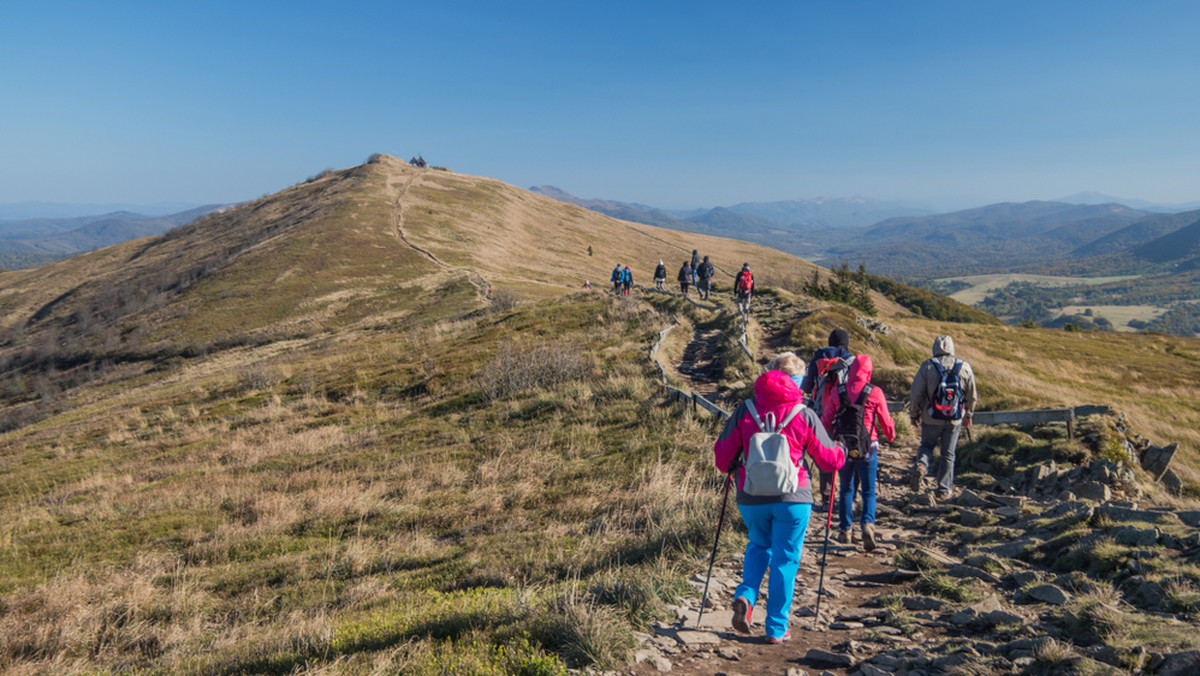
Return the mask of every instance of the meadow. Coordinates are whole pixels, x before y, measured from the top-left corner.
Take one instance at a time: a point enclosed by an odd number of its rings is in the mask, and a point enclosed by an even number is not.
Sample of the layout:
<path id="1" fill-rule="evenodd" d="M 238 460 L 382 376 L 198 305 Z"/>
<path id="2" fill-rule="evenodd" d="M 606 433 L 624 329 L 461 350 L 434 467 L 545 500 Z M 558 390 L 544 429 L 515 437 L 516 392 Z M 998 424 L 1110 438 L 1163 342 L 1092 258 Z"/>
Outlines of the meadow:
<path id="1" fill-rule="evenodd" d="M 718 478 L 708 467 L 714 423 L 656 405 L 654 378 L 644 352 L 666 320 L 645 306 L 588 294 L 425 326 L 378 325 L 341 339 L 231 350 L 131 384 L 82 394 L 70 412 L 0 438 L 4 492 L 0 500 L 0 668 L 13 673 L 289 673 L 300 666 L 349 673 L 561 673 L 566 665 L 615 665 L 628 657 L 634 630 L 661 615 L 707 547 Z M 551 363 L 530 380 L 523 363 Z"/>

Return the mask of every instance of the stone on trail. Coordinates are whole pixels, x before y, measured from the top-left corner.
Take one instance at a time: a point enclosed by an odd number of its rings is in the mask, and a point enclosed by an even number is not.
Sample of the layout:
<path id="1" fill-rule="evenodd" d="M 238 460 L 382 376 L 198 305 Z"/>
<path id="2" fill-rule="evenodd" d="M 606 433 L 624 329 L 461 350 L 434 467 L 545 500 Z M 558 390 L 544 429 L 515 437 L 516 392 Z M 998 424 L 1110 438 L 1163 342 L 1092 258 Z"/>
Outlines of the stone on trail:
<path id="1" fill-rule="evenodd" d="M 1171 512 L 1167 512 L 1129 508 L 1119 506 L 1114 503 L 1107 503 L 1096 508 L 1095 515 L 1105 517 L 1114 522 L 1132 522 L 1157 523 L 1161 520 L 1171 520 L 1177 517 Z"/>
<path id="2" fill-rule="evenodd" d="M 844 668 L 849 667 L 853 665 L 853 660 L 850 656 L 838 653 L 823 650 L 811 647 L 805 655 L 804 661 Z"/>
<path id="3" fill-rule="evenodd" d="M 960 564 L 950 567 L 947 571 L 947 575 L 958 578 L 973 578 L 981 580 L 991 584 L 999 584 L 1000 580 L 994 575 L 980 568 L 965 564 Z"/>
<path id="4" fill-rule="evenodd" d="M 1141 528 L 1131 525 L 1124 525 L 1111 530 L 1110 534 L 1115 538 L 1118 543 L 1125 545 L 1139 547 L 1149 547 L 1154 545 L 1158 542 L 1160 535 L 1160 531 L 1156 528 Z"/>
<path id="5" fill-rule="evenodd" d="M 671 671 L 673 667 L 672 663 L 664 657 L 658 655 L 653 661 L 655 669 L 659 672 L 666 673 Z"/>
<path id="6" fill-rule="evenodd" d="M 720 639 L 715 633 L 695 630 L 680 630 L 675 637 L 678 642 L 689 648 L 696 648 L 701 646 L 716 645 L 720 643 Z"/>
<path id="7" fill-rule="evenodd" d="M 831 623 L 829 628 L 833 630 L 853 630 L 865 628 L 865 624 L 855 621 L 836 621 Z"/>
<path id="8" fill-rule="evenodd" d="M 723 659 L 731 661 L 736 661 L 741 660 L 742 652 L 739 648 L 731 647 L 722 647 L 717 650 L 716 654 Z"/>
<path id="9" fill-rule="evenodd" d="M 1054 605 L 1065 605 L 1072 597 L 1069 593 L 1054 585 L 1050 584 L 1043 584 L 1032 588 L 1026 592 L 1028 596 L 1042 602 Z"/>
<path id="10" fill-rule="evenodd" d="M 1191 650 L 1167 655 L 1164 662 L 1158 667 L 1156 673 L 1160 676 L 1182 676 L 1200 673 L 1200 650 Z"/>
<path id="11" fill-rule="evenodd" d="M 1111 490 L 1107 484 L 1095 481 L 1090 481 L 1075 486 L 1074 489 L 1077 496 L 1082 499 L 1100 502 L 1105 502 L 1111 499 Z"/>
<path id="12" fill-rule="evenodd" d="M 946 601 L 935 597 L 917 595 L 915 596 L 906 596 L 901 599 L 902 604 L 908 611 L 940 610 L 950 604 Z"/>
<path id="13" fill-rule="evenodd" d="M 1140 462 L 1143 468 L 1153 476 L 1156 481 L 1161 479 L 1163 475 L 1167 470 L 1178 448 L 1178 444 L 1171 444 L 1164 447 L 1159 447 L 1151 446 L 1144 451 L 1141 457 Z"/>

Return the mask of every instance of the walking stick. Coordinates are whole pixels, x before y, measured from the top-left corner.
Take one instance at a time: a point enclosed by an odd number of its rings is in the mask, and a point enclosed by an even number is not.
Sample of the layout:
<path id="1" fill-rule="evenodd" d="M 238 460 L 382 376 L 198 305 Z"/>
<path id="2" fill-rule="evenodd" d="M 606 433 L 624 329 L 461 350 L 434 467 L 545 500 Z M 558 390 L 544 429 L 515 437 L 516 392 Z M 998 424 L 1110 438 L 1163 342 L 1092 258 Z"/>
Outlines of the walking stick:
<path id="1" fill-rule="evenodd" d="M 831 485 L 826 529 L 823 552 L 820 568 L 820 578 L 818 595 L 814 617 L 813 629 L 816 629 L 819 618 L 819 613 L 821 598 L 823 594 L 823 585 L 828 549 L 828 544 L 832 521 L 832 514 L 833 502 L 835 493 L 834 486 Z"/>
<path id="2" fill-rule="evenodd" d="M 698 614 L 696 628 L 699 629 L 706 602 L 707 594 L 717 551 L 720 533 L 725 515 L 728 495 L 733 481 L 733 476 L 741 462 L 740 452 L 735 458 L 726 477 L 723 499 L 712 551 L 705 582 L 700 609 Z"/>

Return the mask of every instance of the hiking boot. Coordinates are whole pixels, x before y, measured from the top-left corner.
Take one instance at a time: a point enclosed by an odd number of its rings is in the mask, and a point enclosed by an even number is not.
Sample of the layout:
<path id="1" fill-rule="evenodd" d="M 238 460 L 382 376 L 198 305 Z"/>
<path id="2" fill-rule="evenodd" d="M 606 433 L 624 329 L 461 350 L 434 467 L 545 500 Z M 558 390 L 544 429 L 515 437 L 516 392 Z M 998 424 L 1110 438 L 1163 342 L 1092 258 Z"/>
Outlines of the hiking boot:
<path id="1" fill-rule="evenodd" d="M 915 467 L 910 477 L 910 486 L 913 491 L 916 492 L 921 491 L 922 481 L 926 472 L 926 464 L 918 463 Z"/>
<path id="2" fill-rule="evenodd" d="M 735 630 L 744 634 L 749 634 L 751 630 L 753 606 L 746 598 L 738 596 L 734 600 L 732 606 L 733 616 L 732 621 L 732 625 Z"/>
<path id="3" fill-rule="evenodd" d="M 953 495 L 950 492 L 942 490 L 938 490 L 935 495 L 935 498 L 939 501 L 949 501 Z"/>
<path id="4" fill-rule="evenodd" d="M 875 532 L 875 528 L 873 523 L 869 523 L 862 526 L 862 536 L 863 548 L 865 552 L 872 552 L 876 547 Z"/>
<path id="5" fill-rule="evenodd" d="M 779 637 L 767 636 L 765 641 L 769 644 L 779 644 L 791 640 L 790 629 L 785 632 L 783 636 Z"/>
<path id="6" fill-rule="evenodd" d="M 849 545 L 853 543 L 853 538 L 851 529 L 841 529 L 837 536 L 837 541 L 843 544 Z"/>

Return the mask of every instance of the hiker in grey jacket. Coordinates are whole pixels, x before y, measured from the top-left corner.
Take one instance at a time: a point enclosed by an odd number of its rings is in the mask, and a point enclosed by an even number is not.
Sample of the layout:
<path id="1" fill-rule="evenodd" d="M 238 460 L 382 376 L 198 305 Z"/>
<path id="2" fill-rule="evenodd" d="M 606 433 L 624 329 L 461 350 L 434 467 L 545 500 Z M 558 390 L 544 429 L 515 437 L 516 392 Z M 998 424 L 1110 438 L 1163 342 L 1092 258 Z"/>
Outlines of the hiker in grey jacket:
<path id="1" fill-rule="evenodd" d="M 976 384 L 972 368 L 968 363 L 962 362 L 958 373 L 962 396 L 963 410 L 961 418 L 952 421 L 934 416 L 932 403 L 941 379 L 939 366 L 947 372 L 952 371 L 961 360 L 956 359 L 953 339 L 949 336 L 939 336 L 934 340 L 931 358 L 922 363 L 911 385 L 909 405 L 910 420 L 915 427 L 920 426 L 921 439 L 910 481 L 913 490 L 919 492 L 923 478 L 932 462 L 934 447 L 940 447 L 941 457 L 937 472 L 936 499 L 945 500 L 952 496 L 957 441 L 962 427 L 970 428 L 976 401 Z"/>

